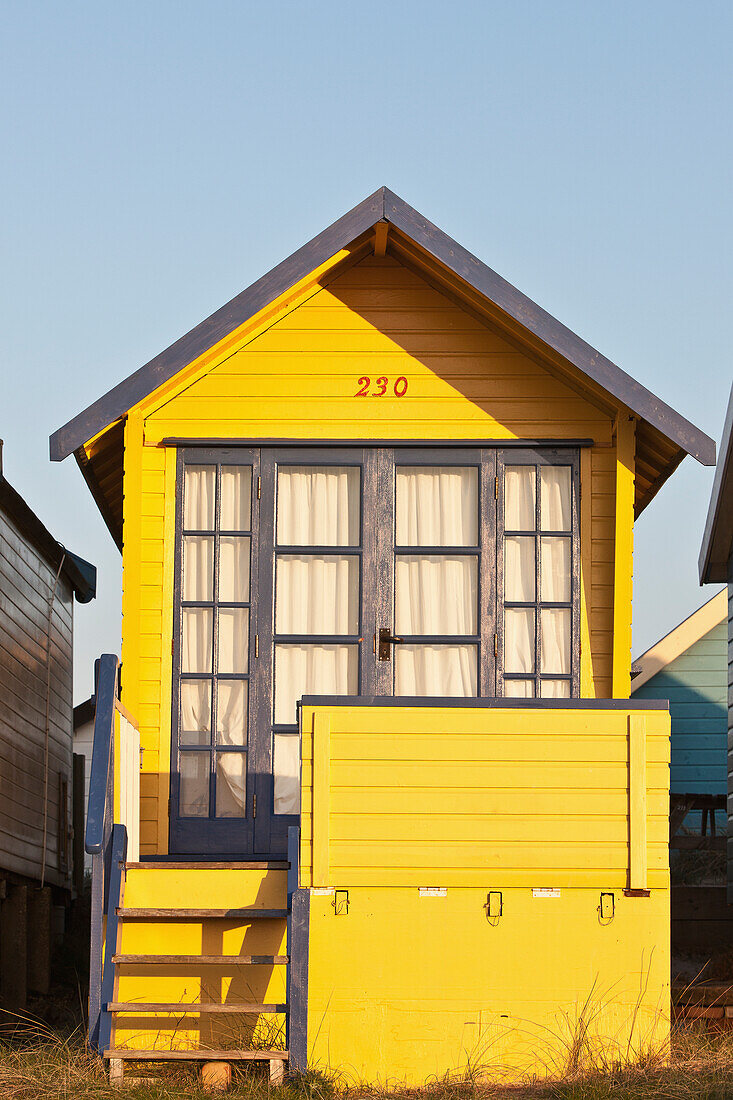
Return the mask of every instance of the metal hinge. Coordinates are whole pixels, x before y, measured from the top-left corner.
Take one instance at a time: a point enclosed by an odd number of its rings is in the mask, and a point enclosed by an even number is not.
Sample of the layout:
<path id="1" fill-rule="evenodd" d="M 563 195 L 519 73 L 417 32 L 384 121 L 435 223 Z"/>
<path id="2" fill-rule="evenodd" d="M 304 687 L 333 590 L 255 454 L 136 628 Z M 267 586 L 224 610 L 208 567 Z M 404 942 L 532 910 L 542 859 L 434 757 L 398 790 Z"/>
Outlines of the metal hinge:
<path id="1" fill-rule="evenodd" d="M 171 644 L 171 656 L 175 655 L 174 654 L 174 640 L 172 637 Z"/>
<path id="2" fill-rule="evenodd" d="M 257 476 L 257 486 L 256 495 L 258 501 L 261 497 L 261 476 Z"/>
<path id="3" fill-rule="evenodd" d="M 259 638 L 258 634 L 255 634 L 255 658 L 259 658 Z"/>
<path id="4" fill-rule="evenodd" d="M 495 483 L 494 487 L 495 493 L 495 499 L 498 500 L 498 494 L 499 480 L 498 476 L 499 475 L 495 476 Z"/>
<path id="5" fill-rule="evenodd" d="M 257 798 L 256 793 L 253 796 L 253 800 L 252 815 L 253 819 L 256 818 L 257 806 Z"/>
<path id="6" fill-rule="evenodd" d="M 494 637 L 494 658 L 498 657 L 498 636 L 495 632 Z"/>

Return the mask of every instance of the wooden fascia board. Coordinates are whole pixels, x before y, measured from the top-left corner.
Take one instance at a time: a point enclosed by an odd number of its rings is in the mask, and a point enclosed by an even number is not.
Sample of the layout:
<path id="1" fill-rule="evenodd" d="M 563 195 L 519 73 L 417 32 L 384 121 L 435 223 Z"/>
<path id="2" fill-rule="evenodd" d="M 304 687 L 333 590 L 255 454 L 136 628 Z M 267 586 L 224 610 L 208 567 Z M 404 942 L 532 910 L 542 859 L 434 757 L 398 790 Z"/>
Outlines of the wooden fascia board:
<path id="1" fill-rule="evenodd" d="M 601 387 L 631 409 L 634 414 L 655 424 L 671 441 L 675 442 L 704 465 L 713 465 L 715 461 L 715 443 L 687 420 L 549 314 L 511 284 L 489 268 L 389 190 L 385 188 L 384 217 L 510 317 L 584 373 Z"/>
<path id="2" fill-rule="evenodd" d="M 145 365 L 132 374 L 54 433 L 49 440 L 51 461 L 61 461 L 104 427 L 123 416 L 153 393 L 188 365 L 264 309 L 310 272 L 372 228 L 382 218 L 385 190 L 381 188 L 290 256 Z"/>
<path id="3" fill-rule="evenodd" d="M 368 236 L 361 244 L 350 251 L 345 249 L 331 257 L 261 311 L 177 374 L 168 382 L 150 395 L 131 411 L 140 411 L 146 418 L 158 412 L 202 377 L 208 374 L 322 290 L 372 252 L 373 237 Z"/>
<path id="4" fill-rule="evenodd" d="M 720 447 L 719 458 L 714 478 L 698 562 L 700 584 L 720 582 L 726 582 L 728 577 L 728 561 L 733 540 L 733 386 L 730 393 Z"/>
<path id="5" fill-rule="evenodd" d="M 61 460 L 110 423 L 137 406 L 171 378 L 266 307 L 317 266 L 383 221 L 389 222 L 518 325 L 527 330 L 603 390 L 654 426 L 703 464 L 712 465 L 715 461 L 715 444 L 711 439 L 458 244 L 387 188 L 380 189 L 248 288 L 53 434 L 50 440 L 51 460 Z"/>
<path id="6" fill-rule="evenodd" d="M 632 685 L 632 694 L 709 633 L 715 627 L 726 619 L 728 612 L 727 589 L 723 589 L 656 643 L 640 657 L 632 663 L 642 669 L 634 678 Z"/>
<path id="7" fill-rule="evenodd" d="M 110 508 L 93 470 L 90 458 L 82 445 L 74 451 L 74 456 L 86 483 L 99 510 L 103 520 L 118 549 L 122 552 L 122 532 Z"/>

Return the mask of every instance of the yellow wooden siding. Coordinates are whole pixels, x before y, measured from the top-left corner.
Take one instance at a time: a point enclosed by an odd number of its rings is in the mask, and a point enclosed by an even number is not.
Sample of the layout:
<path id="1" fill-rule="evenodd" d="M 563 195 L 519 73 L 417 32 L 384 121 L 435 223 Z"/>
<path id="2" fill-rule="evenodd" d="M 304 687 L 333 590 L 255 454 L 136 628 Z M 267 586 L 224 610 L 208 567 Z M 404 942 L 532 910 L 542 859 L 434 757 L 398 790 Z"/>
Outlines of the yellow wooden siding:
<path id="1" fill-rule="evenodd" d="M 364 260 L 320 290 L 285 306 L 285 313 L 238 344 L 227 341 L 218 357 L 215 348 L 193 366 L 130 414 L 125 430 L 123 688 L 125 703 L 141 724 L 143 743 L 143 852 L 166 852 L 170 738 L 170 700 L 175 491 L 175 449 L 159 446 L 162 438 L 246 438 L 415 439 L 589 438 L 596 441 L 581 461 L 583 614 L 581 690 L 584 696 L 612 697 L 616 504 L 616 451 L 612 420 L 549 374 L 543 367 L 426 284 L 419 276 L 389 258 Z M 399 376 L 409 380 L 406 397 L 354 397 L 360 376 L 389 378 L 388 393 Z"/>
<path id="2" fill-rule="evenodd" d="M 350 269 L 220 362 L 172 395 L 165 391 L 145 402 L 147 442 L 180 436 L 240 438 L 528 438 L 590 438 L 609 444 L 612 426 L 608 417 L 552 376 L 537 363 L 394 260 L 369 258 Z M 388 378 L 387 394 L 382 397 L 355 397 L 361 376 Z M 394 380 L 405 376 L 409 387 L 404 397 L 394 397 Z"/>
<path id="3" fill-rule="evenodd" d="M 621 709 L 519 709 L 468 707 L 395 707 L 332 706 L 302 708 L 301 883 L 317 887 L 335 886 L 480 885 L 490 875 L 498 886 L 576 886 L 623 889 L 627 886 L 634 852 L 635 887 L 646 888 L 639 881 L 641 866 L 653 889 L 668 885 L 668 808 L 669 712 L 657 710 L 627 712 Z M 634 760 L 645 759 L 644 776 L 629 776 Z M 630 725 L 635 723 L 637 740 L 630 760 Z"/>

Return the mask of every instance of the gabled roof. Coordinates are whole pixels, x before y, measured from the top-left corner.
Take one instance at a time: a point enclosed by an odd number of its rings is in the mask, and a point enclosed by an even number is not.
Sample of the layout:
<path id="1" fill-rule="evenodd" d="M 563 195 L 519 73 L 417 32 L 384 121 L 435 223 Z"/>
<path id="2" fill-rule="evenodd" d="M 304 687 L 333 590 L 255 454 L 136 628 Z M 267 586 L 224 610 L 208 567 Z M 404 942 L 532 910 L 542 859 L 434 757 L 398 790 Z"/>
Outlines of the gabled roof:
<path id="1" fill-rule="evenodd" d="M 728 566 L 733 538 L 733 391 L 732 387 L 728 405 L 718 459 L 698 563 L 700 583 L 726 582 L 728 578 Z"/>
<path id="2" fill-rule="evenodd" d="M 727 590 L 723 589 L 656 643 L 640 657 L 634 661 L 634 668 L 639 670 L 632 682 L 632 695 L 641 687 L 704 637 L 716 626 L 726 619 L 728 613 Z"/>
<path id="3" fill-rule="evenodd" d="M 111 531 L 119 542 L 119 519 L 110 512 L 110 498 L 95 467 L 101 464 L 106 474 L 113 468 L 108 458 L 90 463 L 84 446 L 227 336 L 249 322 L 306 277 L 341 253 L 362 248 L 369 234 L 403 263 L 416 266 L 427 280 L 515 340 L 540 350 L 548 369 L 583 388 L 599 404 L 604 403 L 610 415 L 622 406 L 638 418 L 643 431 L 637 433 L 636 500 L 637 515 L 688 453 L 704 465 L 715 463 L 715 444 L 707 435 L 541 308 L 384 186 L 374 193 L 236 297 L 55 432 L 50 439 L 50 458 L 58 462 L 74 452 Z"/>
<path id="4" fill-rule="evenodd" d="M 8 517 L 24 539 L 43 557 L 54 570 L 60 569 L 69 582 L 78 602 L 87 604 L 96 596 L 96 567 L 68 550 L 54 538 L 36 514 L 0 471 L 0 513 Z"/>

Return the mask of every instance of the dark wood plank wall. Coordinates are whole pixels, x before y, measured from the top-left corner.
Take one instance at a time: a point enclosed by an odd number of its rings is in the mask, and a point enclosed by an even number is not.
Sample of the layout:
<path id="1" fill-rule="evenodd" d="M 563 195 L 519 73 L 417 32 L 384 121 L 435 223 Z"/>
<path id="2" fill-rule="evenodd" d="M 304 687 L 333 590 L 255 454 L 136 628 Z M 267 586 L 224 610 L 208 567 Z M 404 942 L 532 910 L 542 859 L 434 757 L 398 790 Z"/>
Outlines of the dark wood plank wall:
<path id="1" fill-rule="evenodd" d="M 46 711 L 48 614 L 56 570 L 26 541 L 8 518 L 0 513 L 0 869 L 39 880 L 41 872 L 43 832 L 45 716 Z M 62 572 L 57 585 L 51 625 L 50 654 L 51 670 L 49 720 L 49 754 L 46 882 L 67 887 L 70 869 L 63 868 L 59 850 L 59 775 L 65 776 L 71 792 L 72 744 L 72 655 L 73 595 L 69 581 Z M 68 821 L 69 806 L 62 819 Z"/>
<path id="2" fill-rule="evenodd" d="M 728 779 L 728 829 L 727 852 L 727 879 L 728 903 L 733 905 L 733 829 L 731 825 L 731 818 L 733 814 L 733 547 L 728 562 L 728 741 L 727 765 Z"/>

